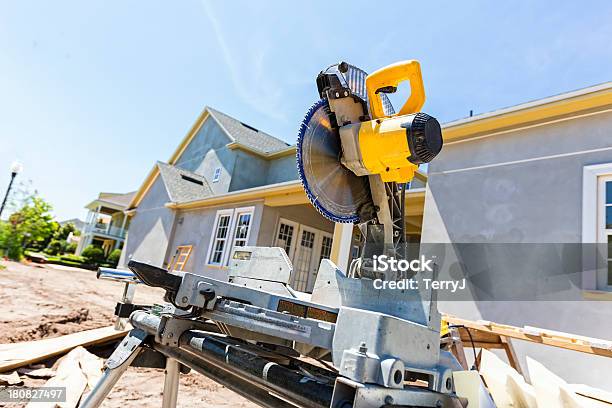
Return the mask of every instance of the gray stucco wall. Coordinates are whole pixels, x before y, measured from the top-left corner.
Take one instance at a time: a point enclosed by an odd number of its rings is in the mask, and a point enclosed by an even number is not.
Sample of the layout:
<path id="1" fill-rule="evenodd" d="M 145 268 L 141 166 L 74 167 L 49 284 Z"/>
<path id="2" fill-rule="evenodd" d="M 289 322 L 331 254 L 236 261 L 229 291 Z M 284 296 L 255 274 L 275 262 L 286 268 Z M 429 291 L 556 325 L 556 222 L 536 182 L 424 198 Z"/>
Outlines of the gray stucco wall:
<path id="1" fill-rule="evenodd" d="M 169 262 L 177 246 L 184 245 L 192 245 L 193 247 L 188 261 L 184 269 L 191 272 L 223 280 L 227 278 L 227 273 L 226 269 L 214 266 L 208 266 L 206 259 L 214 227 L 214 223 L 217 211 L 223 209 L 230 209 L 254 206 L 254 212 L 251 224 L 248 243 L 250 245 L 255 245 L 260 231 L 260 222 L 262 218 L 263 206 L 262 202 L 250 202 L 227 206 L 213 207 L 195 210 L 186 211 L 182 211 L 177 214 L 177 220 L 166 262 Z"/>
<path id="2" fill-rule="evenodd" d="M 176 162 L 176 166 L 203 176 L 207 179 L 215 194 L 224 193 L 228 191 L 232 176 L 235 164 L 235 156 L 234 152 L 225 146 L 232 141 L 210 115 L 205 121 L 198 132 Z M 212 183 L 214 172 L 217 167 L 221 167 L 221 174 L 218 182 Z"/>
<path id="3" fill-rule="evenodd" d="M 219 194 L 270 184 L 298 179 L 294 155 L 287 156 L 271 160 L 266 159 L 239 149 L 229 149 L 226 145 L 232 141 L 213 118 L 209 116 L 175 164 L 176 166 L 201 175 L 207 179 L 214 193 Z M 216 167 L 221 169 L 220 177 L 218 182 L 212 182 Z"/>
<path id="4" fill-rule="evenodd" d="M 430 164 L 421 242 L 572 243 L 582 242 L 582 184 L 583 166 L 612 162 L 612 113 L 595 115 L 474 140 L 445 144 L 442 154 Z M 612 339 L 612 302 L 558 301 L 500 302 L 440 302 L 440 310 L 468 318 L 488 320 L 520 326 L 528 325 L 607 339 Z M 584 383 L 610 390 L 612 386 L 612 378 L 601 374 L 610 369 L 610 360 L 580 353 L 516 341 L 515 346 L 525 369 L 525 356 L 530 355 L 569 382 Z"/>
<path id="5" fill-rule="evenodd" d="M 266 180 L 266 184 L 271 184 L 293 180 L 298 180 L 298 175 L 296 163 L 296 158 L 294 154 L 287 156 L 283 157 L 270 161 L 269 168 Z"/>
<path id="6" fill-rule="evenodd" d="M 232 178 L 229 188 L 229 191 L 235 191 L 265 185 L 268 172 L 269 161 L 252 154 L 237 149 L 233 151 L 235 157 L 235 161 Z"/>
<path id="7" fill-rule="evenodd" d="M 261 224 L 259 237 L 257 243 L 258 246 L 272 246 L 275 238 L 279 218 L 284 218 L 314 228 L 331 233 L 333 233 L 334 228 L 334 224 L 323 217 L 309 204 L 298 205 L 279 207 L 274 207 L 264 206 L 263 215 Z"/>
<path id="8" fill-rule="evenodd" d="M 169 201 L 169 198 L 161 178 L 159 176 L 142 200 L 130 222 L 130 227 L 127 241 L 124 248 L 125 257 L 123 265 L 132 259 L 152 264 L 158 266 L 163 266 L 168 246 L 168 242 L 171 236 L 174 222 L 174 212 L 163 205 Z"/>

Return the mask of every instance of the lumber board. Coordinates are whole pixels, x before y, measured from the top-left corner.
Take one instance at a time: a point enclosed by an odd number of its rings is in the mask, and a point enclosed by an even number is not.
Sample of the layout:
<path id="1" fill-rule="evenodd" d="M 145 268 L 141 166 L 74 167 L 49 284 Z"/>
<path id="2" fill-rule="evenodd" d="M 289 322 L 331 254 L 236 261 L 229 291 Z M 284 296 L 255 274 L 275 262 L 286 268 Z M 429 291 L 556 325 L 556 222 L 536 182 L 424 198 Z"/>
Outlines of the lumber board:
<path id="1" fill-rule="evenodd" d="M 482 332 L 504 337 L 542 344 L 575 351 L 607 357 L 612 357 L 612 341 L 537 328 L 531 327 L 520 328 L 518 327 L 485 321 L 473 321 L 456 317 L 451 315 L 444 315 L 443 319 L 452 325 L 459 325 L 469 329 L 474 338 L 474 332 Z M 461 338 L 465 345 L 470 345 L 464 339 L 462 332 Z M 483 345 L 486 342 L 478 342 Z"/>
<path id="2" fill-rule="evenodd" d="M 129 330 L 116 330 L 110 326 L 75 333 L 58 337 L 27 342 L 4 344 L 0 344 L 0 372 L 6 371 L 41 361 L 51 357 L 65 353 L 79 346 L 86 346 L 103 343 L 123 337 Z"/>

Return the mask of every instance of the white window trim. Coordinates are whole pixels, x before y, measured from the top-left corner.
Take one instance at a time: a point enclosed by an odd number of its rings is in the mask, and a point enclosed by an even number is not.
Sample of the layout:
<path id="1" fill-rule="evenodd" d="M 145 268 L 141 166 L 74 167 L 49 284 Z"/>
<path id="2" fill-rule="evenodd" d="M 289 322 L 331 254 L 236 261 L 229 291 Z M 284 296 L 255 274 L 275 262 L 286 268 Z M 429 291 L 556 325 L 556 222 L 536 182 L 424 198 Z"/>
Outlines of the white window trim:
<path id="1" fill-rule="evenodd" d="M 612 176 L 612 163 L 604 163 L 606 164 L 591 165 L 583 167 L 583 186 L 582 209 L 582 242 L 591 244 L 596 243 L 602 243 L 600 223 L 604 216 L 600 210 L 600 196 L 601 192 L 599 186 L 600 178 L 606 176 Z M 603 286 L 601 283 L 601 278 L 598 274 L 598 267 L 594 261 L 592 265 L 585 265 L 585 272 L 582 279 L 583 289 L 588 290 L 610 290 L 610 286 Z M 595 248 L 589 245 L 585 245 L 583 251 L 583 260 L 587 260 L 596 260 Z"/>
<path id="2" fill-rule="evenodd" d="M 213 176 L 212 181 L 214 183 L 216 183 L 220 181 L 221 169 L 221 167 L 216 167 L 213 172 Z"/>
<path id="3" fill-rule="evenodd" d="M 247 214 L 247 213 L 251 214 L 251 218 L 246 240 L 248 246 L 254 219 L 254 206 L 243 207 L 232 209 L 222 209 L 217 211 L 214 222 L 209 241 L 209 245 L 206 257 L 206 265 L 218 268 L 227 266 L 231 252 L 233 252 L 235 241 L 234 233 L 238 216 L 237 215 Z M 219 218 L 224 215 L 229 215 L 230 217 L 228 228 L 228 232 L 226 240 L 226 244 L 223 250 L 222 258 L 220 263 L 212 263 L 211 260 L 217 229 Z"/>
<path id="4" fill-rule="evenodd" d="M 231 227 L 233 222 L 232 218 L 234 210 L 232 209 L 223 209 L 217 211 L 213 225 L 212 231 L 210 237 L 209 248 L 206 257 L 206 265 L 218 267 L 223 266 L 224 264 L 225 251 L 227 250 L 227 244 L 230 239 Z M 228 225 L 228 232 L 226 238 L 226 244 L 223 251 L 222 258 L 220 263 L 212 263 L 211 258 L 216 237 L 219 219 L 221 217 L 229 214 L 230 218 Z"/>
<path id="5" fill-rule="evenodd" d="M 254 212 L 255 206 L 251 206 L 249 207 L 243 207 L 234 209 L 233 215 L 231 220 L 231 236 L 231 245 L 228 247 L 229 249 L 225 255 L 224 263 L 225 267 L 229 262 L 229 259 L 234 250 L 235 246 L 235 231 L 237 224 L 240 215 L 250 214 L 250 222 L 247 233 L 246 240 L 246 244 L 248 247 L 252 228 L 253 224 Z"/>

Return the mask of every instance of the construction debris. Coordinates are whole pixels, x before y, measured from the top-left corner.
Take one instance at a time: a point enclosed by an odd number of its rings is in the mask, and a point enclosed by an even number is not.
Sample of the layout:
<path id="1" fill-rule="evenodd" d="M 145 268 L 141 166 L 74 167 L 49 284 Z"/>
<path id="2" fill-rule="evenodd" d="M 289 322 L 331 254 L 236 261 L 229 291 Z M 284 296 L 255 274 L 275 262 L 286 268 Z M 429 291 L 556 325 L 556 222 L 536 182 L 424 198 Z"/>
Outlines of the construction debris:
<path id="1" fill-rule="evenodd" d="M 102 372 L 103 360 L 90 353 L 84 348 L 79 346 L 75 348 L 57 362 L 57 367 L 55 376 L 50 379 L 45 383 L 44 387 L 65 387 L 66 391 L 66 401 L 58 403 L 28 403 L 27 408 L 54 408 L 57 406 L 61 408 L 72 408 L 76 407 L 87 387 L 91 390 L 99 378 Z"/>
<path id="2" fill-rule="evenodd" d="M 571 385 L 545 368 L 542 364 L 531 358 L 527 357 L 528 369 L 532 384 L 528 384 L 521 375 L 492 352 L 483 348 L 480 361 L 480 374 L 484 380 L 496 406 L 500 408 L 575 408 L 583 407 L 592 408 L 612 408 L 612 394 L 582 385 Z"/>
<path id="3" fill-rule="evenodd" d="M 6 386 L 6 385 L 10 386 L 19 385 L 23 384 L 23 382 L 16 371 L 15 371 L 8 374 L 0 374 L 0 386 Z"/>
<path id="4" fill-rule="evenodd" d="M 63 354 L 78 346 L 86 346 L 96 344 L 102 344 L 122 337 L 127 333 L 127 329 L 118 331 L 111 327 L 104 327 L 96 329 L 88 330 L 59 337 L 27 342 L 4 344 L 0 344 L 0 373 L 13 369 L 26 366 L 30 364 L 45 360 L 51 357 Z"/>
<path id="5" fill-rule="evenodd" d="M 20 374 L 32 378 L 50 378 L 56 375 L 55 370 L 42 366 L 43 367 L 31 368 L 33 367 L 27 368 L 20 368 L 16 371 Z"/>

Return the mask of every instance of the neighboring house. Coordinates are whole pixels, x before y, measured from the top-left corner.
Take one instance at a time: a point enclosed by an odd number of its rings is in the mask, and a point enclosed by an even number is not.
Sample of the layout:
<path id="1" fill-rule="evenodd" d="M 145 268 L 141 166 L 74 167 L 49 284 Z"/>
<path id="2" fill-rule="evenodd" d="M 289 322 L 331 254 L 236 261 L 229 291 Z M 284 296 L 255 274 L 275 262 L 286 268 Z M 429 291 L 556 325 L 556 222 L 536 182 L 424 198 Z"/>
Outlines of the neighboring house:
<path id="1" fill-rule="evenodd" d="M 74 225 L 76 230 L 81 232 L 84 230 L 86 223 L 83 221 L 77 218 L 72 218 L 74 219 L 70 219 L 59 222 L 59 225 L 62 226 L 69 224 L 73 224 Z"/>
<path id="2" fill-rule="evenodd" d="M 422 233 L 422 243 L 451 243 L 461 253 L 461 243 L 528 243 L 536 245 L 550 243 L 549 249 L 565 247 L 568 253 L 559 250 L 553 258 L 543 256 L 526 262 L 522 259 L 501 266 L 496 259 L 486 259 L 511 275 L 518 265 L 531 264 L 534 270 L 571 262 L 571 251 L 591 250 L 594 242 L 612 249 L 612 82 L 448 123 L 443 126 L 444 146 L 441 155 L 429 165 Z M 582 287 L 567 287 L 567 301 L 478 301 L 478 294 L 474 294 L 476 302 L 441 302 L 441 310 L 467 318 L 480 319 L 515 325 L 537 327 L 612 340 L 612 253 L 595 268 L 582 273 Z M 531 356 L 571 383 L 583 383 L 612 390 L 612 377 L 602 374 L 610 371 L 611 365 L 609 359 L 515 340 L 514 345 L 525 369 L 525 356 Z M 581 262 L 590 262 L 595 260 L 583 257 Z M 465 259 L 471 254 L 457 253 Z"/>
<path id="3" fill-rule="evenodd" d="M 125 265 L 130 258 L 174 269 L 186 270 L 224 279 L 232 248 L 246 245 L 279 246 L 285 249 L 294 266 L 293 286 L 301 290 L 311 290 L 320 260 L 330 256 L 334 224 L 322 217 L 309 203 L 298 180 L 295 159 L 295 147 L 218 111 L 207 107 L 167 163 L 157 162 L 129 205 L 131 218 L 129 238 L 120 264 Z"/>
<path id="4" fill-rule="evenodd" d="M 332 245 L 335 226 L 316 211 L 308 200 L 298 179 L 295 154 L 295 147 L 207 106 L 167 163 L 157 162 L 129 205 L 130 233 L 119 265 L 124 266 L 133 259 L 176 270 L 185 270 L 222 279 L 227 278 L 226 271 L 233 248 L 244 245 L 277 246 L 284 248 L 294 267 L 290 283 L 295 289 L 311 292 L 321 259 L 332 257 Z M 419 241 L 422 218 L 426 176 L 419 172 L 408 191 L 406 214 L 407 234 L 412 241 Z M 358 256 L 360 237 L 356 227 L 348 250 L 350 259 Z"/>
<path id="5" fill-rule="evenodd" d="M 135 192 L 122 194 L 118 193 L 100 193 L 97 199 L 88 204 L 86 207 L 89 211 L 85 225 L 81 231 L 81 235 L 79 243 L 75 254 L 80 255 L 84 248 L 90 245 L 98 246 L 102 248 L 107 256 L 114 249 L 122 249 L 124 243 L 129 225 L 129 217 L 124 213 L 132 199 Z"/>
<path id="6" fill-rule="evenodd" d="M 67 243 L 72 244 L 78 245 L 81 239 L 81 234 L 85 228 L 86 225 L 85 222 L 77 218 L 71 219 L 59 222 L 59 226 L 64 226 L 68 224 L 73 224 L 75 228 L 76 233 L 70 232 L 66 240 Z"/>

